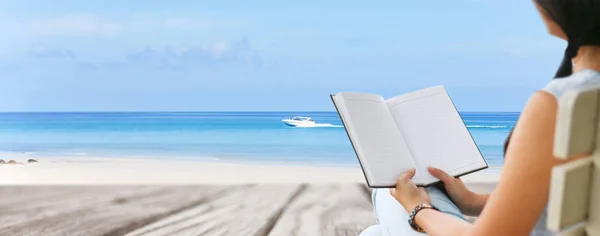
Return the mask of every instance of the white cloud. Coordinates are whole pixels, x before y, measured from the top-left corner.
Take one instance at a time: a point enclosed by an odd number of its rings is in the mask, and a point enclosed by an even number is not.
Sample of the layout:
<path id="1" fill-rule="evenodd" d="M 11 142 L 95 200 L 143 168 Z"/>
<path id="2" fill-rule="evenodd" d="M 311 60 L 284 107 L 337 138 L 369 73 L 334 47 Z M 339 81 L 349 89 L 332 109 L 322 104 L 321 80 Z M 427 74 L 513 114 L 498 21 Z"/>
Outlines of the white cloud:
<path id="1" fill-rule="evenodd" d="M 29 27 L 33 34 L 42 35 L 67 35 L 71 36 L 100 35 L 113 35 L 119 33 L 123 28 L 121 24 L 114 22 L 106 21 L 94 15 L 88 14 L 78 14 L 74 15 L 67 15 L 59 17 L 46 19 L 40 19 L 30 22 Z"/>
<path id="2" fill-rule="evenodd" d="M 2 37 L 3 41 L 8 37 L 14 38 L 18 36 L 29 38 L 37 36 L 106 36 L 117 35 L 123 33 L 133 33 L 141 31 L 174 30 L 195 30 L 212 29 L 227 26 L 229 25 L 225 23 L 211 20 L 186 17 L 178 17 L 156 18 L 152 16 L 135 16 L 121 17 L 117 19 L 110 19 L 104 16 L 91 14 L 79 13 L 43 18 L 23 19 L 20 21 L 8 21 L 4 20 L 0 21 L 0 28 L 7 34 Z"/>
<path id="3" fill-rule="evenodd" d="M 226 57 L 232 50 L 230 43 L 227 41 L 218 41 L 214 43 L 213 43 L 210 48 L 210 51 L 213 57 L 217 58 Z"/>
<path id="4" fill-rule="evenodd" d="M 76 55 L 70 50 L 47 49 L 46 49 L 33 49 L 28 53 L 32 56 L 38 58 L 46 58 L 65 59 L 72 59 L 76 58 Z"/>
<path id="5" fill-rule="evenodd" d="M 176 18 L 170 18 L 164 21 L 163 26 L 170 29 L 182 29 L 186 30 L 193 29 L 204 29 L 216 27 L 215 23 L 210 21 L 193 19 L 189 18 L 182 17 L 178 17 Z"/>
<path id="6" fill-rule="evenodd" d="M 163 50 L 158 50 L 148 47 L 141 51 L 128 55 L 129 59 L 134 62 L 153 63 L 175 65 L 199 65 L 201 64 L 208 65 L 234 63 L 257 66 L 261 66 L 262 62 L 261 58 L 258 52 L 252 48 L 248 40 L 242 39 L 243 40 L 221 41 L 217 41 L 205 47 L 167 47 Z"/>
<path id="7" fill-rule="evenodd" d="M 166 30 L 182 30 L 186 31 L 191 30 L 203 30 L 219 28 L 229 26 L 229 24 L 222 22 L 212 20 L 187 17 L 178 17 L 158 18 L 151 16 L 144 15 L 142 16 L 133 16 L 130 20 L 123 24 L 127 29 L 135 31 L 143 31 Z"/>

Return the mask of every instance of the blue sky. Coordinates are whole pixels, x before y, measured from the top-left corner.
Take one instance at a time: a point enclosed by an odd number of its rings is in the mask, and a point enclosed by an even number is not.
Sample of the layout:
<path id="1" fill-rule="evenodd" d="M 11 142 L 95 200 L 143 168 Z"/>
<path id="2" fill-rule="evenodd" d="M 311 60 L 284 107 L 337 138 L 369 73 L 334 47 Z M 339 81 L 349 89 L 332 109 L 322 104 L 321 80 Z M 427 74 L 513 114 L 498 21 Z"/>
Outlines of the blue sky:
<path id="1" fill-rule="evenodd" d="M 108 1 L 58 0 L 0 0 L 0 107 L 0 111 L 216 111 L 231 110 L 242 111 L 297 110 L 326 111 L 334 110 L 327 94 L 343 91 L 373 92 L 387 97 L 428 86 L 445 85 L 460 111 L 519 111 L 530 94 L 550 80 L 561 58 L 565 43 L 547 35 L 531 1 L 513 0 L 449 0 L 333 1 L 202 1 L 114 0 Z"/>

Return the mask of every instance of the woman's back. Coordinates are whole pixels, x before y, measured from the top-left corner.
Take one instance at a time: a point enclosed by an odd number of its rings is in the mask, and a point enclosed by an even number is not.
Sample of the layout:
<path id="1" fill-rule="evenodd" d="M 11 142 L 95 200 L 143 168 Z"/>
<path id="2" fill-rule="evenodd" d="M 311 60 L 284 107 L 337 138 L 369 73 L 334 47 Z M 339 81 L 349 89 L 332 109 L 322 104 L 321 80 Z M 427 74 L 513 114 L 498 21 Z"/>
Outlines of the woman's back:
<path id="1" fill-rule="evenodd" d="M 541 89 L 541 90 L 546 92 L 554 96 L 558 101 L 564 93 L 570 90 L 583 88 L 591 86 L 600 86 L 600 72 L 590 69 L 586 69 L 568 76 L 561 79 L 556 79 L 551 81 Z M 545 210 L 544 213 L 538 221 L 534 231 L 531 235 L 555 235 L 551 231 L 546 230 L 546 217 L 547 212 Z"/>

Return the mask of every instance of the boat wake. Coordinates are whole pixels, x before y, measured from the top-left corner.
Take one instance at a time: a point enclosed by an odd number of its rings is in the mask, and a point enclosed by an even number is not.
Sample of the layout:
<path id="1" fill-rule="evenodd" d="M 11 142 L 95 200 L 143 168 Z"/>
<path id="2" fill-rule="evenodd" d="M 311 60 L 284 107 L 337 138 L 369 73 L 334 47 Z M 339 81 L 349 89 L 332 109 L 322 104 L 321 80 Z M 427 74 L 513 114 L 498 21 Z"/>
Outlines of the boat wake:
<path id="1" fill-rule="evenodd" d="M 294 127 L 301 128 L 313 128 L 324 127 L 337 128 L 341 128 L 344 126 L 340 125 L 336 125 L 328 123 L 317 123 L 313 124 L 299 124 Z"/>

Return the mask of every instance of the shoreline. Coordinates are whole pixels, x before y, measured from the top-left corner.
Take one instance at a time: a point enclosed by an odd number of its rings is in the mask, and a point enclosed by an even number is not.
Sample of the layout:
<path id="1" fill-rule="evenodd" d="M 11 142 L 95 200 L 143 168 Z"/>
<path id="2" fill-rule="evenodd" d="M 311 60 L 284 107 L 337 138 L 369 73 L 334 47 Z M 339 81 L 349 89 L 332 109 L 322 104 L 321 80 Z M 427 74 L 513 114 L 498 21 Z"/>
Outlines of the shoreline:
<path id="1" fill-rule="evenodd" d="M 113 158 L 91 157 L 52 157 L 34 158 L 38 163 L 27 163 L 28 157 L 4 157 L 22 164 L 0 164 L 0 185 L 47 185 L 51 184 L 64 185 L 131 184 L 173 184 L 177 185 L 200 184 L 284 184 L 303 183 L 318 184 L 347 183 L 366 184 L 364 176 L 359 166 L 329 166 L 285 164 L 236 163 L 209 161 L 186 160 L 178 159 L 172 160 L 145 158 Z M 500 172 L 497 166 L 461 177 L 465 183 L 481 184 L 479 183 L 493 184 L 497 182 Z"/>
<path id="2" fill-rule="evenodd" d="M 145 160 L 176 162 L 197 162 L 223 164 L 257 165 L 276 166 L 305 166 L 314 167 L 337 168 L 360 168 L 359 162 L 349 162 L 345 161 L 341 162 L 334 161 L 306 162 L 295 161 L 284 159 L 268 159 L 266 158 L 262 159 L 243 157 L 233 157 L 229 156 L 225 157 L 213 156 L 181 155 L 173 155 L 169 156 L 163 155 L 133 155 L 129 154 L 121 155 L 101 155 L 75 152 L 71 153 L 47 153 L 49 154 L 41 153 L 15 152 L 4 152 L 0 151 L 0 159 L 5 161 L 14 160 L 22 163 L 26 163 L 28 159 L 41 160 L 48 160 L 52 162 L 68 160 L 73 161 L 79 160 L 87 162 L 92 161 L 119 160 L 136 160 L 147 161 Z M 489 165 L 485 171 L 489 171 L 498 172 L 502 169 L 503 165 Z"/>
<path id="3" fill-rule="evenodd" d="M 298 161 L 294 161 L 295 158 L 291 160 L 286 158 L 273 158 L 275 157 L 262 158 L 254 156 L 239 157 L 229 156 L 210 156 L 188 155 L 140 155 L 126 154 L 122 155 L 114 154 L 91 154 L 82 152 L 80 153 L 75 152 L 69 153 L 56 153 L 4 152 L 0 152 L 0 159 L 7 161 L 14 160 L 21 162 L 25 162 L 29 159 L 40 160 L 76 160 L 96 160 L 100 159 L 105 160 L 140 160 L 179 161 L 214 163 L 233 164 L 264 165 L 287 166 L 304 166 L 327 167 L 354 168 L 360 166 L 355 157 L 351 160 L 357 162 L 350 162 L 346 160 L 314 161 L 315 162 Z"/>

